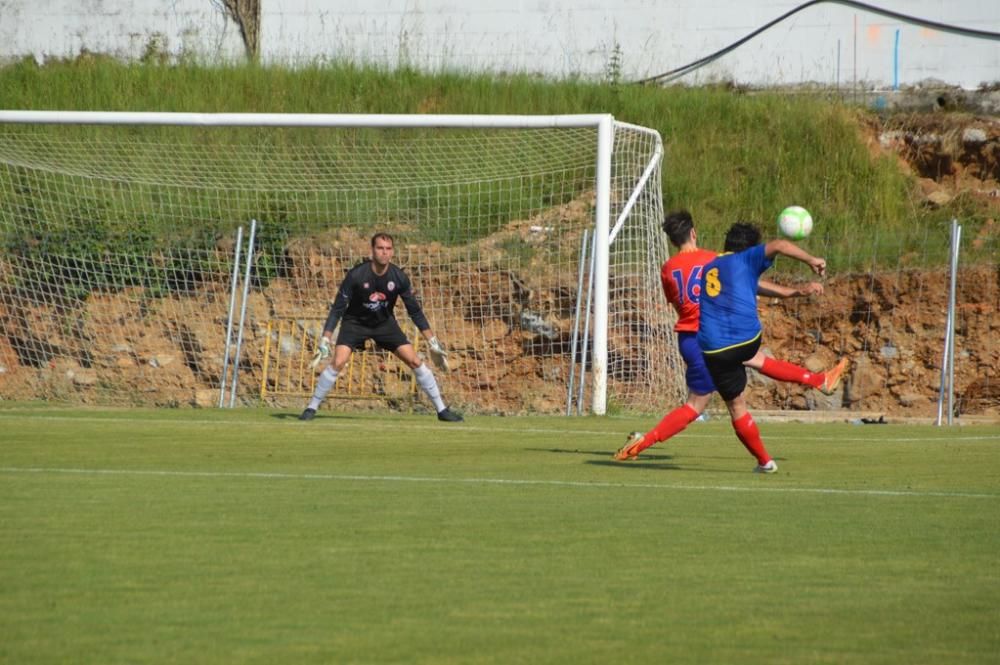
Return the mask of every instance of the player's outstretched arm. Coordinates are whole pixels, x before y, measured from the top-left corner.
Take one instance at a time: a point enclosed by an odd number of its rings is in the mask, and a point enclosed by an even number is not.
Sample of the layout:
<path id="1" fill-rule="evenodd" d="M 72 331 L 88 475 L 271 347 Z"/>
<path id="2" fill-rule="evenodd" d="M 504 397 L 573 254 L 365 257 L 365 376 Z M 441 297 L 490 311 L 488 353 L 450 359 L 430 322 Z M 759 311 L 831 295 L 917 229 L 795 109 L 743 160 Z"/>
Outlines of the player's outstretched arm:
<path id="1" fill-rule="evenodd" d="M 328 315 L 321 334 L 317 341 L 317 349 L 309 366 L 315 370 L 320 370 L 326 366 L 325 362 L 331 355 L 331 345 L 334 338 L 334 332 L 347 309 L 351 298 L 352 289 L 350 274 L 342 281 L 335 298 L 329 309 Z"/>
<path id="2" fill-rule="evenodd" d="M 317 347 L 312 360 L 310 363 L 310 367 L 315 370 L 319 367 L 321 363 L 329 358 L 331 354 L 330 341 L 331 343 L 331 334 L 325 330 L 317 341 Z"/>
<path id="3" fill-rule="evenodd" d="M 441 343 L 430 328 L 421 331 L 427 342 L 431 359 L 437 368 L 446 372 L 450 370 L 447 359 L 448 354 Z"/>
<path id="4" fill-rule="evenodd" d="M 817 282 L 812 282 L 796 287 L 783 286 L 767 280 L 759 280 L 757 292 L 759 296 L 778 298 L 803 297 L 814 295 L 821 295 L 825 292 L 823 285 Z"/>
<path id="5" fill-rule="evenodd" d="M 806 264 L 812 269 L 814 273 L 820 276 L 825 276 L 826 263 L 825 259 L 813 256 L 792 242 L 784 239 L 776 239 L 768 242 L 765 246 L 765 255 L 769 258 L 773 258 L 776 254 L 781 254 L 800 261 Z"/>

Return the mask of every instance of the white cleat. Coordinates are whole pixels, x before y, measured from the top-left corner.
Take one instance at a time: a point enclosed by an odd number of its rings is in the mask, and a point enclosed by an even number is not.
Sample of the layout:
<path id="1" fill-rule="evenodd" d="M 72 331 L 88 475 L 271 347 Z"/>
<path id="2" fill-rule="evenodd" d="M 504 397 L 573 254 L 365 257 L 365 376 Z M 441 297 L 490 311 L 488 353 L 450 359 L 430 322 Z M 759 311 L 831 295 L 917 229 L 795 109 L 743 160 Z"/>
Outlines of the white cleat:
<path id="1" fill-rule="evenodd" d="M 762 465 L 758 465 L 753 469 L 754 473 L 762 473 L 766 474 L 775 473 L 778 469 L 777 465 L 773 459 Z"/>

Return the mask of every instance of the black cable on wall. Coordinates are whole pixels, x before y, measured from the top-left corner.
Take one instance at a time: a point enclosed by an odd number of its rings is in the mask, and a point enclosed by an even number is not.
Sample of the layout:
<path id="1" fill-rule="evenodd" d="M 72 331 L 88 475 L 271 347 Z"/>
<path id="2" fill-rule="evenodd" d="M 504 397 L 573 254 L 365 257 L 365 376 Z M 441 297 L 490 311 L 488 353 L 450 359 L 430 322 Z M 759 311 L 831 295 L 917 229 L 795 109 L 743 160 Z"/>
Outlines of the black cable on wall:
<path id="1" fill-rule="evenodd" d="M 852 0 L 810 0 L 767 23 L 739 40 L 720 50 L 685 65 L 657 75 L 634 81 L 635 84 L 668 83 L 696 70 L 712 62 L 733 51 L 748 41 L 775 25 L 797 13 L 818 4 L 830 2 L 870 12 L 900 21 L 966 37 L 1000 41 L 1000 33 L 972 29 L 933 21 L 884 9 Z"/>

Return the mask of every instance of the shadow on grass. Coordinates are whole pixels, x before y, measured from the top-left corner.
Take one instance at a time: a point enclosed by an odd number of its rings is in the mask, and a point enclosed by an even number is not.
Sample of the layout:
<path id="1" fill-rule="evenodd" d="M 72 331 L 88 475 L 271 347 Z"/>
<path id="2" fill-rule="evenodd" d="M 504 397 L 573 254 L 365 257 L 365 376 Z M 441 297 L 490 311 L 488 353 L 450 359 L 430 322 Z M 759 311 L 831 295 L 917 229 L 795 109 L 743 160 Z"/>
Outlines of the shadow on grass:
<path id="1" fill-rule="evenodd" d="M 623 462 L 610 459 L 604 460 L 587 460 L 583 463 L 589 465 L 609 467 L 624 469 L 646 471 L 655 470 L 698 471 L 698 469 L 694 469 L 667 462 L 650 462 L 650 460 L 655 458 L 642 458 L 637 461 Z"/>
<path id="2" fill-rule="evenodd" d="M 543 452 L 561 454 L 589 455 L 610 458 L 614 454 L 613 450 L 604 449 L 598 450 L 568 449 L 560 448 L 525 448 L 524 450 L 530 452 Z M 652 459 L 672 459 L 674 456 L 667 454 L 643 454 L 641 459 L 645 460 Z"/>
<path id="3" fill-rule="evenodd" d="M 302 421 L 305 422 L 330 421 L 342 421 L 367 419 L 367 416 L 336 413 L 317 413 L 311 421 Z M 270 417 L 276 419 L 284 421 L 298 421 L 302 412 L 294 412 L 290 413 L 276 413 L 270 414 Z"/>
<path id="4" fill-rule="evenodd" d="M 620 468 L 628 468 L 632 470 L 665 470 L 716 475 L 721 474 L 746 475 L 751 468 L 744 465 L 737 465 L 730 468 L 704 467 L 694 465 L 693 458 L 691 463 L 681 465 L 672 463 L 650 462 L 651 457 L 642 456 L 637 460 L 626 462 L 621 462 L 613 460 L 586 460 L 584 464 Z"/>
<path id="5" fill-rule="evenodd" d="M 543 452 L 548 453 L 581 455 L 597 457 L 602 459 L 588 459 L 582 462 L 589 465 L 604 466 L 618 468 L 625 468 L 629 467 L 642 470 L 673 470 L 690 471 L 698 469 L 685 468 L 668 462 L 674 458 L 669 454 L 643 454 L 637 461 L 624 462 L 611 459 L 614 452 L 606 449 L 596 450 L 553 448 L 527 448 L 523 450 L 531 452 Z"/>
<path id="6" fill-rule="evenodd" d="M 525 448 L 524 451 L 592 456 L 602 458 L 584 460 L 584 464 L 617 468 L 630 468 L 642 470 L 673 470 L 691 472 L 726 473 L 743 474 L 747 472 L 744 466 L 748 463 L 752 466 L 754 462 L 753 458 L 749 457 L 741 463 L 736 462 L 734 468 L 706 468 L 695 466 L 698 460 L 714 460 L 724 461 L 728 464 L 734 462 L 733 456 L 695 455 L 687 457 L 688 463 L 681 465 L 668 462 L 674 459 L 673 454 L 643 452 L 638 459 L 630 461 L 619 461 L 611 459 L 614 451 L 606 449 L 594 450 L 553 448 Z M 773 458 L 779 464 L 787 459 L 776 454 Z"/>

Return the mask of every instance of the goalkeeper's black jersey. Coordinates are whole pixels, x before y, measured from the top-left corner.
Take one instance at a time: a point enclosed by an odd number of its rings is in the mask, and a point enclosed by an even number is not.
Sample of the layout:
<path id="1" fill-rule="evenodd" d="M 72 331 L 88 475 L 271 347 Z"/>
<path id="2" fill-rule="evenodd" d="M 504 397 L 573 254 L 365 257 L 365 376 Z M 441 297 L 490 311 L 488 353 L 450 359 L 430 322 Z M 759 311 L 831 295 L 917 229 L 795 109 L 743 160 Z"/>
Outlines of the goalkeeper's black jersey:
<path id="1" fill-rule="evenodd" d="M 413 290 L 408 276 L 397 265 L 390 263 L 384 275 L 376 275 L 372 268 L 372 261 L 367 260 L 351 269 L 347 274 L 339 289 L 328 315 L 324 330 L 332 332 L 342 318 L 367 327 L 374 327 L 394 317 L 393 309 L 398 298 L 402 298 L 409 316 L 420 331 L 431 328 L 419 301 Z"/>

